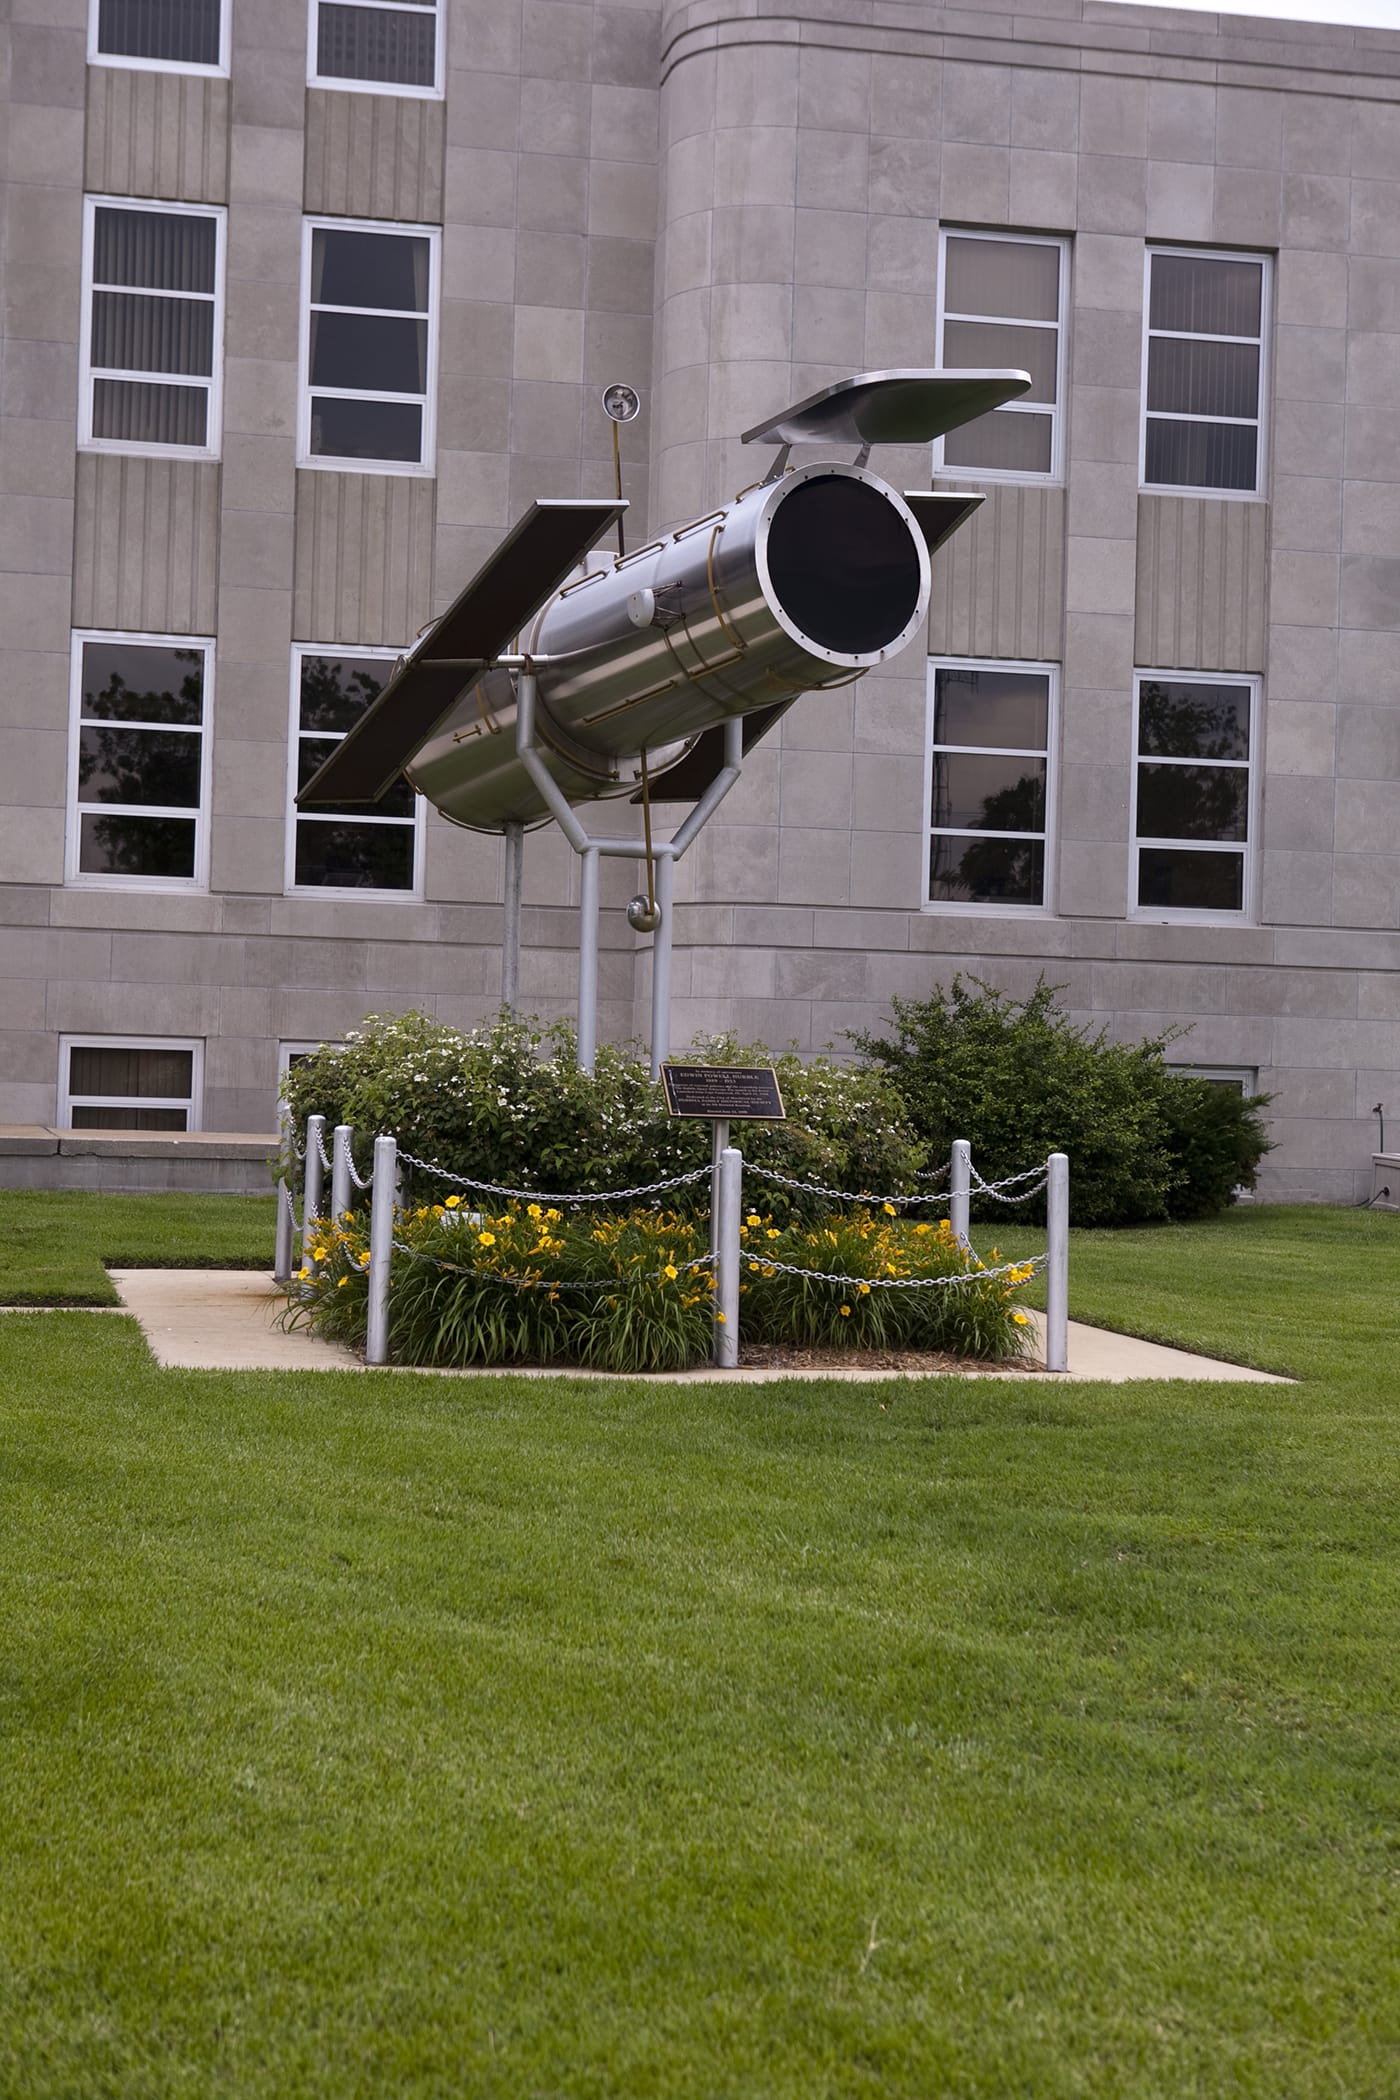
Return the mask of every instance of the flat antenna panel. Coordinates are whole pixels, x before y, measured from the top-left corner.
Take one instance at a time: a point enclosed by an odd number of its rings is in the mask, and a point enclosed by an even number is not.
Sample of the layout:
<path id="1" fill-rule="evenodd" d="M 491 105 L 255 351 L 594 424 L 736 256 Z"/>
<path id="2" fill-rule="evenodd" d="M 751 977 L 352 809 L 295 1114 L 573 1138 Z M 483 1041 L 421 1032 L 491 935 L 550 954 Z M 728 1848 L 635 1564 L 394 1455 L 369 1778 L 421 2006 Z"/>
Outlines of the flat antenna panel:
<path id="1" fill-rule="evenodd" d="M 1026 393 L 1034 382 L 1025 370 L 940 371 L 920 368 L 862 373 L 828 387 L 744 432 L 742 442 L 781 445 L 836 442 L 861 445 L 926 443 Z"/>
<path id="2" fill-rule="evenodd" d="M 379 800 L 452 708 L 462 690 L 503 651 L 628 506 L 623 499 L 542 499 L 535 501 L 459 596 L 415 647 L 374 702 L 297 797 L 298 809 L 370 805 Z"/>

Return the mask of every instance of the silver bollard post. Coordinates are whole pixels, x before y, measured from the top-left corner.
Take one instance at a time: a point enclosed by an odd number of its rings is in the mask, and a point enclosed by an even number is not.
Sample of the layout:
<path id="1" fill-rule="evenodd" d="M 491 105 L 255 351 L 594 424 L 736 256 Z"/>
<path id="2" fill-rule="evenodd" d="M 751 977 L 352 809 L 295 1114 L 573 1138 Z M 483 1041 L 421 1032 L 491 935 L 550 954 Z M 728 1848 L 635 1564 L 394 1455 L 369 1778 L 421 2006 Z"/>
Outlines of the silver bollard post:
<path id="1" fill-rule="evenodd" d="M 351 1181 L 350 1170 L 352 1126 L 337 1125 L 333 1133 L 331 1219 L 333 1224 L 340 1224 L 351 1207 Z"/>
<path id="2" fill-rule="evenodd" d="M 278 1283 L 285 1284 L 290 1281 L 293 1270 L 293 1207 L 289 1183 L 285 1174 L 279 1177 L 277 1188 L 277 1211 L 275 1237 L 274 1276 Z M 285 1104 L 278 1110 L 279 1151 L 282 1161 L 286 1162 L 292 1154 L 290 1121 Z"/>
<path id="3" fill-rule="evenodd" d="M 729 1146 L 730 1124 L 727 1118 L 714 1118 L 711 1123 L 712 1147 L 710 1186 L 710 1227 L 709 1250 L 712 1263 L 718 1259 L 721 1204 L 721 1163 L 725 1149 Z"/>
<path id="4" fill-rule="evenodd" d="M 306 1129 L 305 1170 L 303 1201 L 303 1265 L 308 1263 L 307 1246 L 313 1227 L 313 1222 L 320 1217 L 323 1207 L 323 1171 L 321 1157 L 325 1120 L 323 1116 L 316 1114 L 308 1117 Z"/>
<path id="5" fill-rule="evenodd" d="M 971 1149 L 969 1141 L 955 1139 L 951 1148 L 949 1220 L 954 1236 L 965 1245 L 968 1241 L 970 1208 Z"/>
<path id="6" fill-rule="evenodd" d="M 740 1232 L 742 1208 L 742 1152 L 729 1145 L 722 1152 L 719 1167 L 719 1185 L 716 1313 L 713 1360 L 717 1368 L 732 1369 L 738 1366 L 739 1337 Z"/>
<path id="7" fill-rule="evenodd" d="M 375 1139 L 372 1184 L 366 1361 L 371 1366 L 387 1365 L 389 1358 L 389 1289 L 397 1163 L 397 1141 L 391 1136 L 380 1136 Z"/>
<path id="8" fill-rule="evenodd" d="M 1057 1152 L 1049 1156 L 1047 1199 L 1047 1282 L 1045 1362 L 1047 1372 L 1068 1372 L 1069 1162 L 1065 1154 Z"/>

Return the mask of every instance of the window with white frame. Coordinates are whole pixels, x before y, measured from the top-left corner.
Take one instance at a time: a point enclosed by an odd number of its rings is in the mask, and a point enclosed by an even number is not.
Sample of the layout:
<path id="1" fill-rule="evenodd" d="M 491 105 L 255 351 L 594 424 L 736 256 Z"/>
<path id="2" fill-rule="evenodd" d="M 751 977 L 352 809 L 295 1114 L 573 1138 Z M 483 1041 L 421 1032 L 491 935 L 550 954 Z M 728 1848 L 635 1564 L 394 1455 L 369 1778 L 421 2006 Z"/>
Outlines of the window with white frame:
<path id="1" fill-rule="evenodd" d="M 948 369 L 1024 369 L 1032 375 L 1030 393 L 949 433 L 938 443 L 938 467 L 967 470 L 985 478 L 1058 479 L 1062 473 L 1062 417 L 1065 335 L 1063 323 L 1069 245 L 1061 238 L 944 230 L 940 237 L 939 288 L 939 366 Z"/>
<path id="2" fill-rule="evenodd" d="M 421 802 L 402 778 L 370 809 L 301 813 L 293 806 L 290 817 L 287 888 L 415 895 L 419 887 Z M 299 647 L 294 653 L 293 797 L 314 775 L 387 684 L 397 654 L 385 651 L 342 652 Z"/>
<path id="3" fill-rule="evenodd" d="M 436 231 L 429 229 L 402 231 L 351 221 L 316 221 L 307 223 L 304 260 L 305 314 L 302 342 L 302 406 L 300 453 L 302 463 L 397 472 L 431 468 L 436 351 Z"/>
<path id="4" fill-rule="evenodd" d="M 119 1037 L 91 1038 L 63 1037 L 60 1043 L 59 1127 L 78 1130 L 189 1131 L 199 1128 L 199 1106 L 202 1078 L 203 1045 L 201 1041 Z"/>
<path id="5" fill-rule="evenodd" d="M 1132 833 L 1132 907 L 1149 916 L 1242 916 L 1249 910 L 1253 823 L 1253 761 L 1257 692 L 1256 680 L 1187 677 L 1175 672 L 1137 674 Z"/>
<path id="6" fill-rule="evenodd" d="M 432 0 L 311 0 L 310 18 L 309 83 L 320 87 L 370 89 L 379 92 L 428 95 L 442 93 L 441 34 L 445 5 Z"/>
<path id="7" fill-rule="evenodd" d="M 1144 487 L 1251 496 L 1262 490 L 1264 467 L 1262 436 L 1269 288 L 1266 256 L 1172 248 L 1148 250 L 1144 356 L 1142 476 Z"/>
<path id="8" fill-rule="evenodd" d="M 1246 1097 L 1255 1097 L 1258 1092 L 1258 1068 L 1225 1067 L 1172 1064 L 1167 1067 L 1176 1076 L 1200 1080 Z"/>
<path id="9" fill-rule="evenodd" d="M 207 458 L 218 455 L 220 434 L 224 216 L 222 211 L 89 198 L 85 205 L 79 441 L 83 446 Z"/>
<path id="10" fill-rule="evenodd" d="M 150 69 L 212 73 L 228 72 L 228 0 L 90 0 L 89 62 Z"/>
<path id="11" fill-rule="evenodd" d="M 100 885 L 195 886 L 207 880 L 207 829 L 211 644 L 190 639 L 119 634 L 74 637 L 68 880 Z"/>
<path id="12" fill-rule="evenodd" d="M 1050 831 L 1050 777 L 1055 677 L 1054 666 L 942 660 L 931 665 L 928 827 L 930 836 L 928 900 L 931 905 L 978 909 L 1040 909 L 1047 903 L 1047 842 Z"/>

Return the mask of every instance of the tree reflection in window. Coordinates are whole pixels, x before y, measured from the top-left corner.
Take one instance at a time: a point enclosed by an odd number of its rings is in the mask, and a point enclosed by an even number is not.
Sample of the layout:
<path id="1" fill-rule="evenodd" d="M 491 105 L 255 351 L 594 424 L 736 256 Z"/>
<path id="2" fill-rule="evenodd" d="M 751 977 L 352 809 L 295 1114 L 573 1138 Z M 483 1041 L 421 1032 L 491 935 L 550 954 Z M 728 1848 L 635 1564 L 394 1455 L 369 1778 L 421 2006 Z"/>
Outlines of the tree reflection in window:
<path id="1" fill-rule="evenodd" d="M 1045 900 L 1050 672 L 991 665 L 939 665 L 934 668 L 934 733 L 931 760 L 929 898 L 933 903 L 1038 908 Z"/>
<path id="2" fill-rule="evenodd" d="M 1134 904 L 1140 909 L 1239 915 L 1245 908 L 1245 868 L 1249 842 L 1252 685 L 1238 681 L 1141 676 L 1138 682 Z"/>
<path id="3" fill-rule="evenodd" d="M 83 642 L 82 687 L 77 734 L 78 873 L 150 881 L 190 881 L 195 879 L 204 776 L 205 649 L 114 640 Z"/>
<path id="4" fill-rule="evenodd" d="M 293 888 L 411 892 L 416 885 L 416 799 L 408 783 L 401 778 L 370 808 L 347 807 L 295 815 L 291 880 Z M 298 659 L 297 792 L 307 784 L 385 687 L 394 666 L 391 656 L 335 655 L 307 650 Z"/>

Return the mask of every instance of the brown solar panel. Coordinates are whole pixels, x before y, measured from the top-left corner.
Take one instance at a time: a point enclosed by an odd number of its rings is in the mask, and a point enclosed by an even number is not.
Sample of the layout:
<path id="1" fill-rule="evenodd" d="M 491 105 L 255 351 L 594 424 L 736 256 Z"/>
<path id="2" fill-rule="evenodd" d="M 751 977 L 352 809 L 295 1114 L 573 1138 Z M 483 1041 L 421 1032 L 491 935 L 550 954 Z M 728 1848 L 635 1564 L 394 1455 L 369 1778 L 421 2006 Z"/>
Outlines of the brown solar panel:
<path id="1" fill-rule="evenodd" d="M 981 493 L 904 491 L 902 496 L 915 517 L 931 556 L 986 500 Z"/>
<path id="2" fill-rule="evenodd" d="M 396 673 L 373 704 L 296 798 L 301 810 L 375 803 L 451 710 L 460 692 L 477 674 L 462 662 L 488 664 L 502 652 L 627 507 L 621 500 L 542 499 L 535 502 Z"/>

